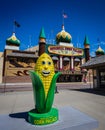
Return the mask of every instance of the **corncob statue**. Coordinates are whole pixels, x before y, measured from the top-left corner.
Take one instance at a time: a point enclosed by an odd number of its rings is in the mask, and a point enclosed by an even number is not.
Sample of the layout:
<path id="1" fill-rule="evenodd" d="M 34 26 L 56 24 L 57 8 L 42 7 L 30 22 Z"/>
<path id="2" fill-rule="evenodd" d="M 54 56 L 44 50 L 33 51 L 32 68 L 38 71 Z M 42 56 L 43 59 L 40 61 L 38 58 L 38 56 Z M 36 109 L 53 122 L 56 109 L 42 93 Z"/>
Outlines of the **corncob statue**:
<path id="1" fill-rule="evenodd" d="M 35 109 L 31 110 L 28 114 L 29 115 L 28 118 L 29 122 L 33 124 L 40 125 L 50 124 L 58 120 L 58 110 L 56 108 L 52 108 L 52 106 L 54 98 L 55 89 L 56 85 L 56 81 L 58 77 L 61 73 L 60 72 L 56 73 L 54 71 L 54 67 L 53 62 L 51 58 L 48 54 L 44 53 L 38 58 L 38 59 L 35 66 L 35 71 L 29 71 L 29 73 L 31 77 L 33 86 L 34 98 L 35 105 Z"/>

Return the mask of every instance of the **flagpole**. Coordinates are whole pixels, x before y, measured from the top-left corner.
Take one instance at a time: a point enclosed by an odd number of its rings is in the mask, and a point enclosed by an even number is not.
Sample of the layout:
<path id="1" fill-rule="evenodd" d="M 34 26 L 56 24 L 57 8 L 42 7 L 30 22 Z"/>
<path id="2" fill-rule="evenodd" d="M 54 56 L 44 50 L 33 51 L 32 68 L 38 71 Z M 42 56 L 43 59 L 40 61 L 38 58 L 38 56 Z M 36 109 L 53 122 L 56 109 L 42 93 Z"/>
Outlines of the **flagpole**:
<path id="1" fill-rule="evenodd" d="M 62 15 L 62 23 L 64 26 L 64 17 Z"/>
<path id="2" fill-rule="evenodd" d="M 98 37 L 97 40 L 98 46 L 100 46 L 100 39 Z"/>
<path id="3" fill-rule="evenodd" d="M 67 15 L 64 11 L 63 9 L 62 20 L 63 26 L 64 24 L 64 19 L 68 18 L 67 17 Z"/>
<path id="4" fill-rule="evenodd" d="M 64 18 L 63 13 L 64 15 L 64 9 L 62 12 L 62 23 L 64 26 Z"/>
<path id="5" fill-rule="evenodd" d="M 13 22 L 13 32 L 15 33 L 16 30 L 15 23 Z M 14 20 L 15 21 L 15 20 Z"/>

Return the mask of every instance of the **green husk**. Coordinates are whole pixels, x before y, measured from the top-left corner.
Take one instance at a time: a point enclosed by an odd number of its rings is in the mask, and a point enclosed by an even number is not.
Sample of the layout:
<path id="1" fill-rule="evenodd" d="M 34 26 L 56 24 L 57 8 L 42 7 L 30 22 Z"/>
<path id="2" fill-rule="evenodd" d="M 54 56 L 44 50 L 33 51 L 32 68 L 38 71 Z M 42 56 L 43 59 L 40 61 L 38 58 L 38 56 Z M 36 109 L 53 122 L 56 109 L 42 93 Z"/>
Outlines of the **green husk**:
<path id="1" fill-rule="evenodd" d="M 46 101 L 45 106 L 46 111 L 49 111 L 51 108 L 53 103 L 55 91 L 56 85 L 56 81 L 59 76 L 61 73 L 62 72 L 60 72 L 56 73 L 53 77 L 53 78 L 51 82 L 50 89 L 49 89 Z"/>
<path id="2" fill-rule="evenodd" d="M 30 76 L 31 76 L 33 88 L 34 100 L 34 101 L 36 105 L 35 106 L 36 110 L 40 113 L 43 113 L 44 111 L 45 96 L 44 87 L 42 82 L 39 77 L 36 73 L 35 71 L 29 71 Z"/>
<path id="3" fill-rule="evenodd" d="M 53 103 L 55 90 L 56 85 L 56 81 L 58 77 L 61 73 L 59 72 L 54 75 L 51 82 L 49 91 L 48 92 L 47 98 L 45 98 L 45 94 L 43 82 L 35 71 L 29 71 L 30 76 L 31 76 L 33 88 L 34 96 L 34 101 L 36 105 L 35 106 L 35 107 L 39 114 L 40 113 L 45 113 L 50 111 Z"/>

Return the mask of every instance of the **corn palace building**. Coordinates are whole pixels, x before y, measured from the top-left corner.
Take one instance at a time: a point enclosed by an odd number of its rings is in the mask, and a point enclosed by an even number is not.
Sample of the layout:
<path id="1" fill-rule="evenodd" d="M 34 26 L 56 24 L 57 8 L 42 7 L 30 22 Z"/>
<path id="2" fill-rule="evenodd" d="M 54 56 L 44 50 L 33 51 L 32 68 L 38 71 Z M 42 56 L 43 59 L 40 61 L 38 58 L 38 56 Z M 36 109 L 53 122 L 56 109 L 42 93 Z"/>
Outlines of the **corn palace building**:
<path id="1" fill-rule="evenodd" d="M 90 46 L 89 41 L 87 36 L 85 36 L 84 43 L 84 48 L 80 48 L 74 47 L 73 43 L 72 42 L 72 37 L 69 33 L 65 31 L 64 25 L 63 25 L 61 30 L 56 36 L 56 44 L 50 44 L 46 42 L 46 38 L 44 30 L 44 28 L 41 29 L 39 36 L 39 41 L 38 45 L 32 48 L 30 48 L 24 51 L 21 51 L 19 48 L 21 43 L 20 42 L 17 38 L 15 33 L 13 33 L 11 37 L 7 38 L 5 48 L 3 55 L 3 66 L 2 81 L 3 83 L 12 82 L 31 82 L 30 77 L 28 73 L 29 70 L 33 70 L 35 66 L 36 61 L 41 54 L 45 52 L 49 54 L 52 58 L 54 63 L 56 73 L 57 71 L 61 71 L 62 73 L 63 74 L 59 77 L 58 82 L 81 82 L 83 78 L 85 72 L 84 69 L 81 69 L 81 65 L 88 61 L 90 56 L 89 54 L 89 50 Z"/>

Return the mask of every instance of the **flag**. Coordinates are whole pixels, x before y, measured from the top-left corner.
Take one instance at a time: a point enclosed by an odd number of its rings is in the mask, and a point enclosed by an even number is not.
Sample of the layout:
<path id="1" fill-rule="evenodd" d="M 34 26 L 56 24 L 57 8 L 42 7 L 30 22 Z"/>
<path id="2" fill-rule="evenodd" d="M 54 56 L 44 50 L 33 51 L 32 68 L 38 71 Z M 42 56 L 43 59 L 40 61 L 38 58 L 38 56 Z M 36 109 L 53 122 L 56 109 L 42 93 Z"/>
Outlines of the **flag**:
<path id="1" fill-rule="evenodd" d="M 67 18 L 68 17 L 66 13 L 63 13 L 63 18 Z"/>
<path id="2" fill-rule="evenodd" d="M 14 21 L 14 25 L 17 27 L 20 27 L 20 24 L 16 21 Z"/>

